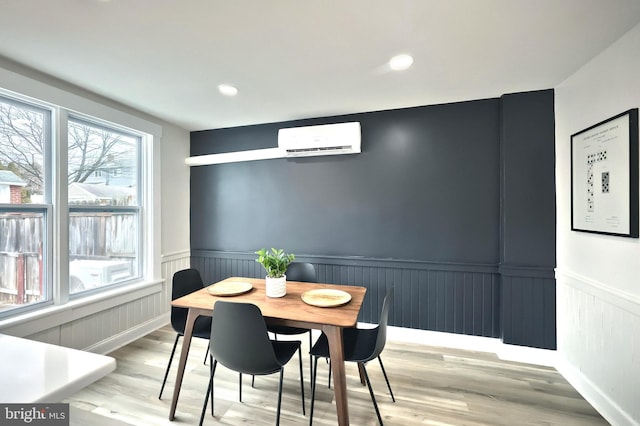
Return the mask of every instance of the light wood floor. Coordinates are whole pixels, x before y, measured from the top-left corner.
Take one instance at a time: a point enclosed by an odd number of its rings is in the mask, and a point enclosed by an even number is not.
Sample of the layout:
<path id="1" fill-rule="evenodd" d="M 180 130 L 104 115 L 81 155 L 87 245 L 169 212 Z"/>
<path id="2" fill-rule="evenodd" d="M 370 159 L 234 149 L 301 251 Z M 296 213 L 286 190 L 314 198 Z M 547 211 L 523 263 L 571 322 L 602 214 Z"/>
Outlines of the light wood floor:
<path id="1" fill-rule="evenodd" d="M 386 425 L 543 425 L 580 426 L 608 424 L 554 369 L 500 360 L 492 354 L 389 341 L 382 355 L 397 402 L 391 402 L 377 361 L 369 363 L 367 368 Z M 197 339 L 193 341 L 174 422 L 167 421 L 177 366 L 177 354 L 162 400 L 157 399 L 161 381 L 175 335 L 170 327 L 165 327 L 110 354 L 117 359 L 117 370 L 69 399 L 71 425 L 81 426 L 162 425 L 197 425 L 207 385 L 209 366 L 203 364 L 207 341 Z M 215 419 L 208 410 L 204 425 L 274 425 L 278 375 L 256 377 L 256 388 L 250 388 L 250 376 L 244 379 L 242 403 L 238 402 L 238 375 L 220 367 L 216 373 Z M 307 417 L 302 415 L 296 357 L 285 369 L 281 422 L 282 426 L 308 424 L 309 390 L 309 357 L 303 355 L 306 390 Z M 361 385 L 356 364 L 347 364 L 347 380 L 351 425 L 377 425 L 375 413 L 366 387 Z M 332 389 L 327 388 L 328 364 L 320 360 L 314 424 L 320 426 L 337 424 Z M 307 337 L 300 335 L 304 350 L 308 351 Z"/>

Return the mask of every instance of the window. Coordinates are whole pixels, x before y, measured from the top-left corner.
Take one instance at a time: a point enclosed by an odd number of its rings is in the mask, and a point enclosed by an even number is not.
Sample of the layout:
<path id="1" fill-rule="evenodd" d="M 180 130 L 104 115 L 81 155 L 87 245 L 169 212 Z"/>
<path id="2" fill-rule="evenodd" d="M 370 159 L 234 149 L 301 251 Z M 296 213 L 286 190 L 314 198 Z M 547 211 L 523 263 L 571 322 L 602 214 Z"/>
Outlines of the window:
<path id="1" fill-rule="evenodd" d="M 70 293 L 72 294 L 126 281 L 139 276 L 140 241 L 138 237 L 140 228 L 139 163 L 141 138 L 107 126 L 71 117 L 68 124 L 68 180 Z M 122 170 L 117 176 L 115 170 Z"/>
<path id="2" fill-rule="evenodd" d="M 50 181 L 51 111 L 47 109 L 12 99 L 0 97 L 0 314 L 8 310 L 21 308 L 51 301 L 51 282 L 46 260 L 49 253 L 47 243 L 50 239 Z"/>
<path id="3" fill-rule="evenodd" d="M 151 162 L 153 135 L 55 106 L 34 101 L 0 89 L 0 319 L 48 305 L 58 305 L 123 284 L 142 281 L 147 263 L 143 257 L 152 239 L 146 236 L 154 219 L 144 220 L 144 201 L 152 198 L 146 188 L 152 184 L 152 167 Z M 124 115 L 115 114 L 126 122 L 138 124 L 155 132 L 157 128 Z M 65 135 L 53 130 L 66 129 Z M 145 210 L 151 219 L 150 210 Z"/>

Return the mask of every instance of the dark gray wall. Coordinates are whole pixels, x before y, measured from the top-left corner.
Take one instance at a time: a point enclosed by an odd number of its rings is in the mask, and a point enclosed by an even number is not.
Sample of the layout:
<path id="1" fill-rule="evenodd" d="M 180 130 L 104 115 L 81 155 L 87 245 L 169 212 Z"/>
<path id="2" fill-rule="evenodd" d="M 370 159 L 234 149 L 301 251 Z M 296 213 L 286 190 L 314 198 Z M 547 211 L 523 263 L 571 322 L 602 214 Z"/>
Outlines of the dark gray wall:
<path id="1" fill-rule="evenodd" d="M 553 107 L 553 91 L 543 91 L 504 95 L 501 99 L 501 217 L 502 239 L 500 258 L 501 264 L 546 267 L 555 268 L 555 150 L 548 142 L 555 140 L 554 112 Z"/>
<path id="2" fill-rule="evenodd" d="M 542 347 L 555 347 L 555 315 L 552 319 L 553 334 L 536 324 L 540 315 L 549 323 L 548 302 L 521 317 L 517 316 L 528 309 L 517 309 L 517 295 L 503 291 L 503 274 L 508 275 L 510 292 L 524 282 L 519 276 L 542 270 L 545 275 L 555 266 L 555 200 L 553 196 L 554 155 L 553 124 L 553 91 L 541 91 L 484 100 L 198 132 L 191 134 L 191 154 L 198 155 L 277 146 L 277 130 L 284 127 L 353 121 L 362 123 L 362 153 L 354 155 L 270 160 L 195 167 L 191 168 L 191 236 L 192 262 L 210 282 L 232 275 L 260 276 L 263 272 L 255 266 L 253 251 L 262 247 L 281 247 L 317 265 L 322 281 L 367 286 L 367 301 L 360 320 L 376 321 L 380 296 L 389 285 L 396 285 L 396 299 L 390 323 L 408 327 L 503 338 L 511 343 Z M 545 158 L 533 167 L 525 162 L 532 154 L 530 142 L 537 144 L 532 153 L 542 153 Z M 504 333 L 502 317 L 509 314 L 510 332 Z M 541 202 L 534 206 L 526 205 L 532 198 Z M 534 293 L 542 292 L 544 286 L 533 286 Z M 505 299 L 511 308 L 504 309 Z"/>
<path id="3" fill-rule="evenodd" d="M 404 259 L 434 261 L 496 263 L 498 259 L 499 193 L 499 100 L 491 100 L 379 112 L 318 120 L 264 125 L 238 129 L 239 136 L 230 130 L 192 133 L 192 155 L 229 150 L 245 138 L 254 140 L 257 147 L 277 147 L 277 131 L 280 127 L 340 121 L 360 121 L 362 130 L 362 153 L 358 155 L 269 160 L 192 168 L 191 183 L 192 205 L 191 216 L 192 222 L 191 243 L 193 249 L 253 251 L 261 247 L 284 247 L 298 254 Z"/>
<path id="4" fill-rule="evenodd" d="M 504 95 L 501 100 L 501 238 L 500 262 L 502 338 L 503 342 L 556 349 L 556 307 L 554 270 L 556 263 L 555 236 L 555 134 L 553 100 L 553 90 Z"/>

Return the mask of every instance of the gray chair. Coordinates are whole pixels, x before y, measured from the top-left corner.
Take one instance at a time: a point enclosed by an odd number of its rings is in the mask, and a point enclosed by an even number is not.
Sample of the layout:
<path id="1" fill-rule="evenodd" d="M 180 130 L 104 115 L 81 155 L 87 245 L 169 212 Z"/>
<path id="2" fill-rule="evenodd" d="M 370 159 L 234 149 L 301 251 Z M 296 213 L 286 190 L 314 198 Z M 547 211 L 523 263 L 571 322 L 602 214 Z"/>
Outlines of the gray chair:
<path id="1" fill-rule="evenodd" d="M 316 272 L 313 264 L 304 262 L 293 262 L 287 267 L 286 276 L 288 281 L 312 282 L 316 282 Z M 276 339 L 278 335 L 297 335 L 307 333 L 309 333 L 309 348 L 313 347 L 312 332 L 310 329 L 286 326 L 274 325 L 268 325 L 267 328 L 269 332 L 273 333 Z M 312 358 L 310 354 L 310 374 L 313 375 L 312 366 Z"/>
<path id="2" fill-rule="evenodd" d="M 362 366 L 362 370 L 380 425 L 384 425 L 382 419 L 366 369 L 366 363 L 377 358 L 380 364 L 391 397 L 394 403 L 395 399 L 385 370 L 380 355 L 386 343 L 386 334 L 389 311 L 393 300 L 393 286 L 387 290 L 382 306 L 379 323 L 376 327 L 363 329 L 357 328 L 347 328 L 343 330 L 344 353 L 345 361 L 356 362 Z M 314 366 L 312 380 L 312 389 L 310 415 L 310 425 L 312 424 L 313 416 L 315 394 L 318 357 L 329 358 L 329 347 L 326 335 L 322 334 L 311 350 L 311 354 L 314 358 Z"/>
<path id="3" fill-rule="evenodd" d="M 302 401 L 302 410 L 305 415 L 303 372 L 301 353 L 301 345 L 299 341 L 270 341 L 265 321 L 259 308 L 252 304 L 235 302 L 217 301 L 214 306 L 211 331 L 210 344 L 211 367 L 209 383 L 200 419 L 200 425 L 202 425 L 209 397 L 211 394 L 211 413 L 214 414 L 214 375 L 218 363 L 233 371 L 240 372 L 240 402 L 242 398 L 242 374 L 261 375 L 268 375 L 280 372 L 278 395 L 276 425 L 279 425 L 280 416 L 284 367 L 297 351 L 299 356 L 300 381 Z"/>
<path id="4" fill-rule="evenodd" d="M 176 299 L 203 288 L 203 282 L 198 270 L 191 268 L 175 272 L 172 281 L 172 300 Z M 168 375 L 178 342 L 179 338 L 184 335 L 188 310 L 184 308 L 171 307 L 171 323 L 172 327 L 176 333 L 176 336 L 164 377 L 158 398 L 161 399 Z M 211 332 L 211 318 L 201 316 L 195 321 L 193 332 L 193 336 L 209 340 Z"/>

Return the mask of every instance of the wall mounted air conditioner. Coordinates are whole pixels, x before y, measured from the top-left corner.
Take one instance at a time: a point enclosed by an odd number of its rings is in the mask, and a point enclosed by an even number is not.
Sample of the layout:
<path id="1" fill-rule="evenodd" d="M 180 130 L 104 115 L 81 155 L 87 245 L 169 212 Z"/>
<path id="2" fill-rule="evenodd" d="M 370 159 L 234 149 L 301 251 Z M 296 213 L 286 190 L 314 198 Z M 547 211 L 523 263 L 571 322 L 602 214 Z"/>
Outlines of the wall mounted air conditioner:
<path id="1" fill-rule="evenodd" d="M 359 122 L 348 122 L 346 123 L 341 123 L 280 129 L 278 135 L 278 147 L 285 153 L 285 157 L 296 157 L 326 155 L 335 155 L 361 153 L 361 130 Z"/>

